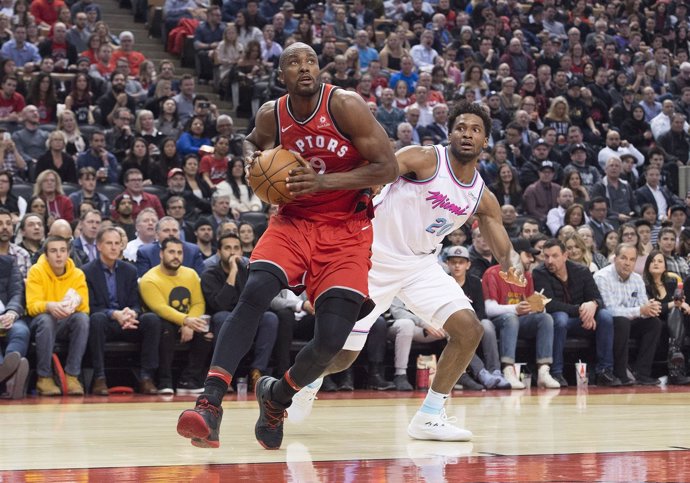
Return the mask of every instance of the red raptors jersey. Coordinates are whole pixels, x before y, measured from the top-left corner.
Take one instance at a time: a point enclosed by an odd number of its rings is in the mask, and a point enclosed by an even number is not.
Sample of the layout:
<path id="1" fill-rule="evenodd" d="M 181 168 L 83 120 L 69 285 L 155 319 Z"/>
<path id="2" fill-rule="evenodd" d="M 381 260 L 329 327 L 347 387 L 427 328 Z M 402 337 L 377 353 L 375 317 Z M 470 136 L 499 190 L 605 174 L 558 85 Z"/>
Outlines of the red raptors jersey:
<path id="1" fill-rule="evenodd" d="M 317 106 L 312 114 L 303 121 L 297 121 L 292 114 L 287 94 L 278 99 L 275 105 L 277 124 L 277 141 L 286 149 L 297 152 L 308 162 L 318 174 L 344 172 L 351 171 L 363 163 L 361 155 L 347 137 L 338 129 L 330 111 L 330 101 L 336 86 L 323 84 L 320 92 Z M 280 213 L 285 215 L 308 219 L 314 221 L 337 221 L 347 219 L 353 216 L 360 190 L 339 190 L 337 191 L 323 191 L 298 197 L 293 201 L 281 206 Z"/>

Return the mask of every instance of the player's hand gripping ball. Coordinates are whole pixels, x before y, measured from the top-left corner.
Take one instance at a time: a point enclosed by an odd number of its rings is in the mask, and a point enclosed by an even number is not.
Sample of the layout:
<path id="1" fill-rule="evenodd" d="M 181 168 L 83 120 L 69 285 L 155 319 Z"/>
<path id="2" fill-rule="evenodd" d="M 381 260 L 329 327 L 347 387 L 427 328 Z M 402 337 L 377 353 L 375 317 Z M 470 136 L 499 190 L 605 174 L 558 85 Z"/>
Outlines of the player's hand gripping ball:
<path id="1" fill-rule="evenodd" d="M 258 197 L 263 201 L 270 204 L 286 204 L 294 199 L 287 188 L 286 181 L 291 170 L 300 166 L 302 166 L 293 153 L 279 146 L 274 149 L 263 151 L 255 158 L 248 168 L 247 176 L 247 180 L 249 184 Z"/>

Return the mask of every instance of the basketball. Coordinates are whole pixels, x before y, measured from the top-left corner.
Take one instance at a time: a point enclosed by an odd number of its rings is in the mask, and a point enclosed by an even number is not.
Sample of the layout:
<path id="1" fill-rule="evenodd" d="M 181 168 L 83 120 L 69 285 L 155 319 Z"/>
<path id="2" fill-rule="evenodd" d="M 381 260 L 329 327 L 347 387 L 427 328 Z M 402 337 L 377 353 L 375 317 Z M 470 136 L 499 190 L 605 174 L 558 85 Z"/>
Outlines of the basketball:
<path id="1" fill-rule="evenodd" d="M 253 164 L 249 172 L 247 179 L 248 183 L 259 198 L 263 201 L 270 204 L 285 204 L 295 199 L 290 194 L 286 186 L 286 179 L 292 169 L 300 166 L 299 162 L 293 153 L 285 149 L 279 148 L 263 151 Z"/>

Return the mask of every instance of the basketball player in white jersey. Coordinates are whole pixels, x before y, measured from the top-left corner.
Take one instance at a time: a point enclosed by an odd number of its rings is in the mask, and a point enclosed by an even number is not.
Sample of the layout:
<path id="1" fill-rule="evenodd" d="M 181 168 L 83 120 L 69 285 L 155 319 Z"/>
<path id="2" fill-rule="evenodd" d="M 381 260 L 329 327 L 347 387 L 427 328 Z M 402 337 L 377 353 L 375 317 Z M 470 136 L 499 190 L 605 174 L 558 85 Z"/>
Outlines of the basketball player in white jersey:
<path id="1" fill-rule="evenodd" d="M 456 107 L 449 118 L 449 146 L 407 147 L 396 153 L 401 175 L 394 183 L 387 185 L 375 199 L 374 238 L 372 249 L 372 267 L 369 273 L 369 294 L 376 306 L 369 315 L 357 322 L 342 350 L 327 369 L 325 374 L 338 372 L 350 366 L 364 346 L 369 329 L 378 317 L 389 308 L 394 298 L 399 297 L 412 312 L 448 334 L 448 342 L 440 357 L 435 378 L 422 406 L 408 426 L 408 435 L 417 440 L 469 441 L 472 436 L 472 432 L 453 426 L 445 415 L 444 404 L 460 375 L 465 371 L 484 333 L 469 301 L 458 284 L 445 273 L 437 261 L 437 252 L 445 235 L 460 227 L 474 214 L 478 216 L 480 230 L 502 268 L 501 276 L 510 283 L 522 286 L 526 284 L 517 255 L 503 226 L 500 207 L 494 195 L 484 188 L 484 183 L 476 168 L 482 150 L 487 147 L 491 123 L 489 116 L 479 105 L 463 102 Z M 321 382 L 321 378 L 299 392 L 288 411 L 288 421 L 300 421 L 308 415 Z"/>

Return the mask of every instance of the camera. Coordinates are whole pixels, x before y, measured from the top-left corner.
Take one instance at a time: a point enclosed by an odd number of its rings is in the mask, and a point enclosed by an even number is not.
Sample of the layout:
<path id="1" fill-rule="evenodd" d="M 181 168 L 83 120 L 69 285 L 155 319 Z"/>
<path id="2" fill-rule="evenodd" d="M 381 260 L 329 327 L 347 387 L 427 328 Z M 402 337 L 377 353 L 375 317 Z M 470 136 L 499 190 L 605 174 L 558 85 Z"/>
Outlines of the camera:
<path id="1" fill-rule="evenodd" d="M 208 102 L 201 102 L 197 105 L 201 108 L 208 108 L 210 107 L 210 103 Z"/>

